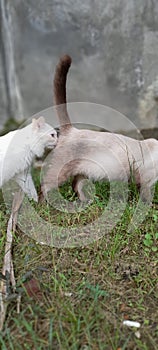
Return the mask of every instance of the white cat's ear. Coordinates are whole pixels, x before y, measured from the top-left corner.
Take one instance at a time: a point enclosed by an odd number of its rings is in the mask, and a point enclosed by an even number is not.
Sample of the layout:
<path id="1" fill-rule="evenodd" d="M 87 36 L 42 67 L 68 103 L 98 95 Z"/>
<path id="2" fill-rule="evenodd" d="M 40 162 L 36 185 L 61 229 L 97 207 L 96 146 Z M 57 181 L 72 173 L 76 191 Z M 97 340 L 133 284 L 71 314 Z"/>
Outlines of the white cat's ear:
<path id="1" fill-rule="evenodd" d="M 33 117 L 32 122 L 33 129 L 39 129 L 44 126 L 45 122 L 45 120 L 43 116 L 42 116 L 37 119 L 34 118 Z"/>

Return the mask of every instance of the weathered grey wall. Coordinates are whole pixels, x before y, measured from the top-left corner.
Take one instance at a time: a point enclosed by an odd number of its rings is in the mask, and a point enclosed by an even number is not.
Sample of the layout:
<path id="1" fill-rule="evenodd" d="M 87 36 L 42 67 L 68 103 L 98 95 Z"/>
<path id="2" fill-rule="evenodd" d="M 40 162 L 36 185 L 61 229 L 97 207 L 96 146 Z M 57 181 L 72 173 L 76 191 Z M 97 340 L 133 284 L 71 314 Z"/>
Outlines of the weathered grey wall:
<path id="1" fill-rule="evenodd" d="M 26 0 L 0 0 L 1 6 L 1 43 L 0 68 L 0 127 L 8 117 L 20 118 L 29 116 L 52 105 L 52 78 L 55 65 L 60 55 L 66 52 L 72 56 L 73 62 L 68 81 L 68 101 L 87 101 L 105 104 L 117 109 L 139 125 L 151 126 L 151 115 L 138 117 L 138 102 L 144 91 L 155 79 L 157 75 L 158 59 L 158 0 L 88 0 L 84 2 L 77 0 Z M 156 125 L 157 121 L 157 108 L 152 126 Z M 10 15 L 8 27 L 6 24 L 8 11 Z M 9 39 L 12 43 L 12 47 L 5 45 Z M 4 19 L 3 7 L 5 7 L 6 17 Z M 8 65 L 12 65 L 14 72 L 9 69 Z M 13 74 L 12 79 L 8 78 L 8 74 Z M 10 89 L 16 92 L 11 94 Z M 5 32 L 10 31 L 10 36 Z M 10 57 L 10 48 L 12 52 Z"/>

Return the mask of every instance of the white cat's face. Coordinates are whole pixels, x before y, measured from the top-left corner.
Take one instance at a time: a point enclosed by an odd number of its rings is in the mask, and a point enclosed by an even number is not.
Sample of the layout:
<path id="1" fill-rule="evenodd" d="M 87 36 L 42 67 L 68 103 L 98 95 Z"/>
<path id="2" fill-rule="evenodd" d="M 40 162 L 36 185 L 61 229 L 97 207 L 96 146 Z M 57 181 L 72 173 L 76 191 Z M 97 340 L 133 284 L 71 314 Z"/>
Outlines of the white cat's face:
<path id="1" fill-rule="evenodd" d="M 56 145 L 57 143 L 57 134 L 56 130 L 49 125 L 50 124 L 45 123 L 45 119 L 42 117 L 37 118 L 39 119 L 33 119 L 32 122 L 32 126 L 33 146 L 33 150 L 36 156 L 41 157 L 46 149 L 52 150 Z"/>

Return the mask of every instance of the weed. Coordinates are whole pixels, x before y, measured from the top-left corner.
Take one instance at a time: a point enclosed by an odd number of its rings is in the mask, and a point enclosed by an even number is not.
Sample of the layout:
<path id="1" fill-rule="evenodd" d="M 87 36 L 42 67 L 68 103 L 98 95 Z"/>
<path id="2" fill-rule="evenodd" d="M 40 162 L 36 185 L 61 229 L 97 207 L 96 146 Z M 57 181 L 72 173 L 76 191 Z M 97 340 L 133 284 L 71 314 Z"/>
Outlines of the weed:
<path id="1" fill-rule="evenodd" d="M 156 233 L 147 233 L 146 232 L 145 237 L 143 241 L 145 248 L 144 248 L 148 253 L 151 249 L 151 251 L 156 252 L 158 251 L 158 232 L 154 232 Z"/>

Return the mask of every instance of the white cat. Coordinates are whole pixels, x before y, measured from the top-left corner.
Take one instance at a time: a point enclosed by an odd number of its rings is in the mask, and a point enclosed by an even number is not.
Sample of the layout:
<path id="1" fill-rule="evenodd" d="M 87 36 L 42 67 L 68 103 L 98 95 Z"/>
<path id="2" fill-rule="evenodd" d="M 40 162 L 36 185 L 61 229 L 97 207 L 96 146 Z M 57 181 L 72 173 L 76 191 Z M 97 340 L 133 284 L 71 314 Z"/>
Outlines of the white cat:
<path id="1" fill-rule="evenodd" d="M 1 137 L 0 138 L 0 188 L 13 177 L 25 193 L 27 194 L 30 199 L 34 199 L 37 203 L 38 197 L 33 181 L 31 174 L 31 165 L 35 157 L 42 157 L 46 148 L 52 150 L 56 146 L 57 142 L 57 134 L 56 130 L 46 123 L 44 117 L 40 117 L 37 119 L 33 119 L 31 124 L 21 129 L 9 132 L 9 133 Z"/>

